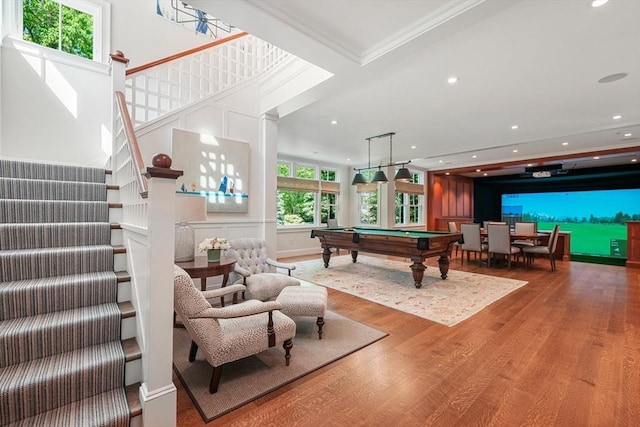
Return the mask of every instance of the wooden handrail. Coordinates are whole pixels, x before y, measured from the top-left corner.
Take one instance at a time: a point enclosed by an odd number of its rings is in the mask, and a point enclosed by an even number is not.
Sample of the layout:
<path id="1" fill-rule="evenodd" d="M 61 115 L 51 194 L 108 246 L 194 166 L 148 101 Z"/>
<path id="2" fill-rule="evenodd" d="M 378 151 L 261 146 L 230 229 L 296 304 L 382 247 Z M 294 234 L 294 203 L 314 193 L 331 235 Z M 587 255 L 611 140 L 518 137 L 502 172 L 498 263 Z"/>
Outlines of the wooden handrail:
<path id="1" fill-rule="evenodd" d="M 133 159 L 133 162 L 140 194 L 142 198 L 147 198 L 148 192 L 148 188 L 147 179 L 144 175 L 145 168 L 138 142 L 126 103 L 125 95 L 121 91 L 116 91 L 115 95 L 119 111 L 122 121 L 128 148 Z"/>
<path id="2" fill-rule="evenodd" d="M 248 35 L 248 32 L 241 32 L 228 37 L 216 40 L 195 48 L 191 49 L 145 64 L 126 70 L 126 76 L 169 62 L 192 54 L 236 39 Z"/>

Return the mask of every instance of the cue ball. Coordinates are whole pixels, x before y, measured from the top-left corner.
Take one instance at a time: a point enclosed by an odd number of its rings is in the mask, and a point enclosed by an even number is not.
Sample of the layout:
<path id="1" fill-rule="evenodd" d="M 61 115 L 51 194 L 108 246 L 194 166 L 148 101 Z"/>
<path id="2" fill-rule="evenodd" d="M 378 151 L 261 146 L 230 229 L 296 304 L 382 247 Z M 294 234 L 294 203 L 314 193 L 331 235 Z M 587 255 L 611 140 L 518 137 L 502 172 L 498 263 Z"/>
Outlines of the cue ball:
<path id="1" fill-rule="evenodd" d="M 410 234 L 408 233 L 410 232 L 405 232 L 406 235 Z"/>

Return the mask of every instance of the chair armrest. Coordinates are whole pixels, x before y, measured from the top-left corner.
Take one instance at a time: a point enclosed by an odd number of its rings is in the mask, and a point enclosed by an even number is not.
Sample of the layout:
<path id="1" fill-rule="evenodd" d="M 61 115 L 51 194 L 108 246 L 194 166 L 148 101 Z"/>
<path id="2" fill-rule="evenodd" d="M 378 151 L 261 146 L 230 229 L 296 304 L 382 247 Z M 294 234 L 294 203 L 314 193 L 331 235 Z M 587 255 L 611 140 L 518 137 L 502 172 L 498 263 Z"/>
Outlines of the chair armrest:
<path id="1" fill-rule="evenodd" d="M 246 290 L 246 286 L 239 284 L 232 285 L 217 289 L 209 290 L 202 291 L 203 296 L 208 299 L 211 298 L 224 296 L 239 292 L 242 292 Z"/>
<path id="2" fill-rule="evenodd" d="M 270 258 L 266 258 L 266 263 L 276 268 L 288 269 L 288 273 L 289 277 L 291 275 L 291 271 L 296 269 L 296 265 L 291 263 L 284 263 L 276 261 Z"/>
<path id="3" fill-rule="evenodd" d="M 234 267 L 234 272 L 240 275 L 245 278 L 251 276 L 251 272 L 248 270 L 239 266 L 236 264 Z"/>
<path id="4" fill-rule="evenodd" d="M 237 304 L 219 308 L 208 308 L 189 318 L 193 319 L 202 318 L 234 318 L 243 317 L 279 310 L 282 308 L 282 304 L 275 301 L 270 301 L 257 305 Z"/>

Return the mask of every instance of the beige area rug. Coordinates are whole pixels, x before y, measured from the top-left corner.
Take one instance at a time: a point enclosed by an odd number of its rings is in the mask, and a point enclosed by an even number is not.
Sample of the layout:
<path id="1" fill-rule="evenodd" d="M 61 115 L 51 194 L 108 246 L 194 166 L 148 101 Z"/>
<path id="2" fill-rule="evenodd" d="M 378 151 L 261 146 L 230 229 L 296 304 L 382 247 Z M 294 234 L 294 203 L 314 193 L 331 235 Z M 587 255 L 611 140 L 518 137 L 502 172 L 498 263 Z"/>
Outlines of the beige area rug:
<path id="1" fill-rule="evenodd" d="M 279 345 L 257 355 L 225 365 L 217 394 L 209 394 L 208 388 L 213 368 L 206 362 L 200 351 L 192 364 L 187 360 L 191 341 L 186 330 L 181 328 L 174 328 L 174 340 L 173 361 L 174 369 L 197 407 L 204 420 L 208 422 L 330 363 L 379 340 L 388 334 L 332 312 L 326 311 L 322 340 L 318 340 L 316 318 L 306 317 L 295 318 L 297 329 L 291 352 L 290 366 L 285 366 L 284 349 Z"/>
<path id="2" fill-rule="evenodd" d="M 523 286 L 529 282 L 486 275 L 450 270 L 446 280 L 441 280 L 439 268 L 430 266 L 425 271 L 421 289 L 415 288 L 409 261 L 401 262 L 359 254 L 357 262 L 353 263 L 350 255 L 331 257 L 329 267 L 325 268 L 322 259 L 297 262 L 294 274 L 297 278 L 350 294 L 448 326 L 452 326 L 468 318 L 502 297 Z"/>

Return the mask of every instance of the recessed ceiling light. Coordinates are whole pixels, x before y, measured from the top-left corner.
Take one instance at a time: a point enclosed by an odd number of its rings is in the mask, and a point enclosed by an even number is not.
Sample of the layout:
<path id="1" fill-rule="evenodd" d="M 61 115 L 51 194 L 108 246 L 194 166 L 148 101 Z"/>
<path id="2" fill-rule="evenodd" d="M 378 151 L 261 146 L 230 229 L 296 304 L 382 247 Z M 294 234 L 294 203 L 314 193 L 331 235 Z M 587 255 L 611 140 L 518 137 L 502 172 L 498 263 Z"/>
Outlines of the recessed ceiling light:
<path id="1" fill-rule="evenodd" d="M 477 158 L 477 155 L 473 155 L 472 158 L 475 158 L 473 159 Z"/>
<path id="2" fill-rule="evenodd" d="M 517 125 L 512 125 L 511 128 L 513 130 L 515 130 L 519 128 L 519 126 Z"/>
<path id="3" fill-rule="evenodd" d="M 608 2 L 608 0 L 594 0 L 591 2 L 591 6 L 595 8 L 602 6 Z"/>
<path id="4" fill-rule="evenodd" d="M 637 159 L 635 158 L 630 161 L 632 162 L 637 162 Z"/>
<path id="5" fill-rule="evenodd" d="M 594 160 L 598 160 L 601 158 L 598 156 L 594 156 L 593 158 Z"/>
<path id="6" fill-rule="evenodd" d="M 513 153 L 517 153 L 518 151 L 519 150 L 515 149 L 514 148 Z"/>
<path id="7" fill-rule="evenodd" d="M 482 175 L 486 176 L 489 174 L 485 173 Z"/>
<path id="8" fill-rule="evenodd" d="M 476 172 L 481 172 L 481 169 L 476 169 Z"/>
<path id="9" fill-rule="evenodd" d="M 632 135 L 632 133 L 627 133 L 623 135 L 626 137 L 631 137 Z"/>
<path id="10" fill-rule="evenodd" d="M 412 144 L 411 149 L 415 149 L 416 147 L 417 146 L 413 145 Z"/>
<path id="11" fill-rule="evenodd" d="M 608 75 L 598 80 L 598 83 L 608 83 L 616 81 L 625 78 L 629 74 L 625 73 L 616 73 L 614 74 Z"/>
<path id="12" fill-rule="evenodd" d="M 439 163 L 443 163 L 443 160 L 439 160 Z"/>
<path id="13" fill-rule="evenodd" d="M 529 167 L 532 167 L 533 165 L 534 164 L 530 163 L 526 165 Z"/>
<path id="14" fill-rule="evenodd" d="M 338 121 L 337 120 L 333 120 L 332 119 L 331 124 L 334 125 L 338 124 Z"/>
<path id="15" fill-rule="evenodd" d="M 447 176 L 451 174 L 448 172 L 446 172 L 445 175 L 447 175 Z"/>
<path id="16" fill-rule="evenodd" d="M 448 78 L 447 82 L 450 84 L 454 84 L 458 82 L 458 78 L 454 76 L 452 76 Z"/>
<path id="17" fill-rule="evenodd" d="M 614 115 L 612 118 L 612 119 L 617 120 L 621 119 L 623 117 L 620 115 Z"/>
<path id="18" fill-rule="evenodd" d="M 569 145 L 569 143 L 567 142 L 563 142 L 562 145 L 565 146 Z"/>
<path id="19" fill-rule="evenodd" d="M 349 158 L 345 159 L 348 161 L 351 161 L 351 159 Z"/>

